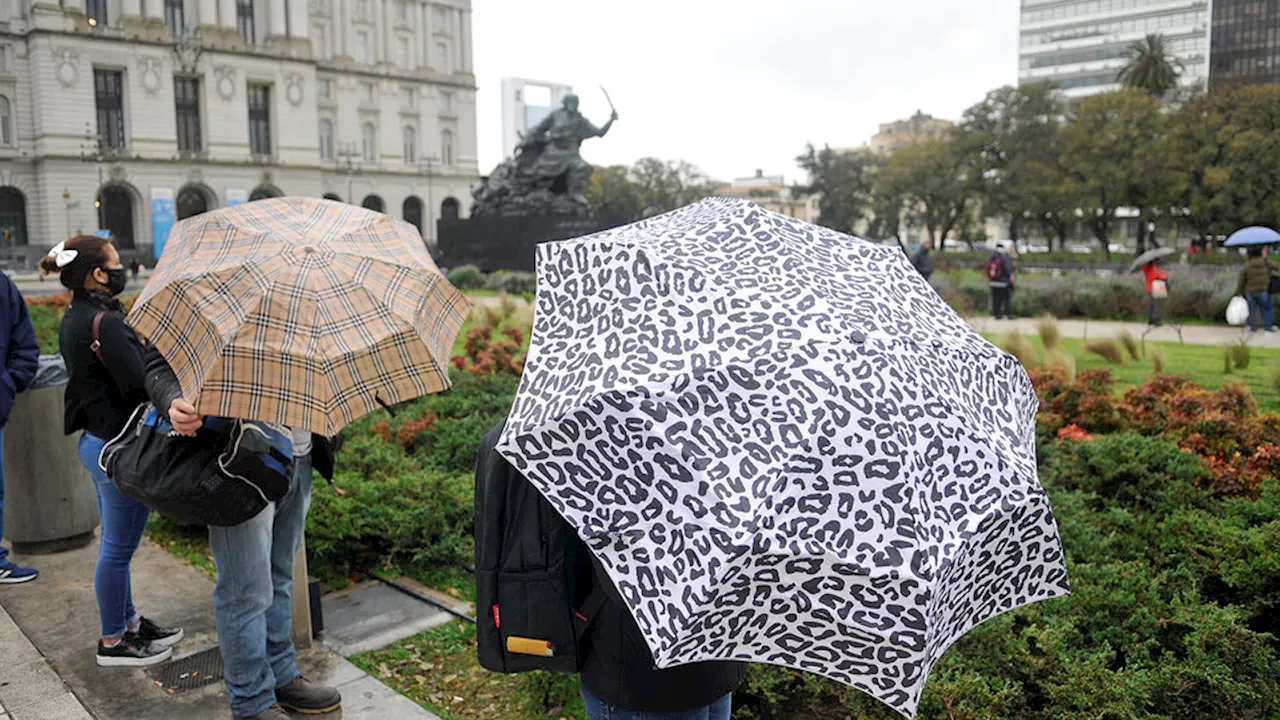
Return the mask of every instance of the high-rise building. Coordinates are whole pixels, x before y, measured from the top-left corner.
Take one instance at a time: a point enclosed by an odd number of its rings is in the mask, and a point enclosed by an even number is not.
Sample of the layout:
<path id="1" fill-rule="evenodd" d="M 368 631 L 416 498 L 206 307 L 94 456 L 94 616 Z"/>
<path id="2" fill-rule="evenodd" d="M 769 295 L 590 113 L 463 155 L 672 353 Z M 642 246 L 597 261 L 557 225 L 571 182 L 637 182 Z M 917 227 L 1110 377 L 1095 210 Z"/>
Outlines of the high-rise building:
<path id="1" fill-rule="evenodd" d="M 504 157 L 510 157 L 528 129 L 534 127 L 563 103 L 565 96 L 573 93 L 573 87 L 563 84 L 542 82 L 517 78 L 506 78 L 501 81 L 503 149 Z"/>
<path id="2" fill-rule="evenodd" d="M 121 251 L 147 262 L 160 252 L 172 222 L 213 209 L 279 195 L 323 196 L 386 212 L 416 225 L 430 243 L 436 218 L 465 215 L 470 186 L 478 179 L 470 0 L 62 0 L 0 0 L 0 263 L 26 267 L 69 233 L 109 230 Z"/>
<path id="3" fill-rule="evenodd" d="M 1212 34 L 1210 60 L 1211 76 L 1211 85 L 1238 83 L 1280 82 L 1280 0 L 1214 0 L 1212 14 Z"/>
<path id="4" fill-rule="evenodd" d="M 1164 36 L 1168 52 L 1183 65 L 1181 87 L 1203 89 L 1206 85 L 1209 51 L 1209 0 L 1022 0 L 1021 13 L 1019 83 L 1024 84 L 1051 80 L 1062 89 L 1067 98 L 1074 100 L 1087 96 L 1119 89 L 1118 75 L 1125 66 L 1133 43 L 1153 34 Z"/>

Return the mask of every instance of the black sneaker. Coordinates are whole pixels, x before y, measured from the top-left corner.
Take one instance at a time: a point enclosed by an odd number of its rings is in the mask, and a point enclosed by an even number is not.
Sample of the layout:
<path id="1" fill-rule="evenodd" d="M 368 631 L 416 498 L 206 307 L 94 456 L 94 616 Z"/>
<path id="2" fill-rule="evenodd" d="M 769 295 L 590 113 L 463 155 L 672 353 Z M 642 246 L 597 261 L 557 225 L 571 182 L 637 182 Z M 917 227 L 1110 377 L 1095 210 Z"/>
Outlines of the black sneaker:
<path id="1" fill-rule="evenodd" d="M 141 641 L 131 633 L 127 633 L 116 645 L 108 647 L 100 640 L 98 645 L 97 656 L 97 664 L 102 667 L 145 667 L 161 663 L 169 659 L 172 654 L 172 649 Z"/>
<path id="2" fill-rule="evenodd" d="M 156 645 L 160 647 L 171 647 L 183 639 L 184 633 L 183 628 L 164 628 L 157 625 L 147 618 L 141 617 L 139 629 L 134 634 L 138 640 Z"/>

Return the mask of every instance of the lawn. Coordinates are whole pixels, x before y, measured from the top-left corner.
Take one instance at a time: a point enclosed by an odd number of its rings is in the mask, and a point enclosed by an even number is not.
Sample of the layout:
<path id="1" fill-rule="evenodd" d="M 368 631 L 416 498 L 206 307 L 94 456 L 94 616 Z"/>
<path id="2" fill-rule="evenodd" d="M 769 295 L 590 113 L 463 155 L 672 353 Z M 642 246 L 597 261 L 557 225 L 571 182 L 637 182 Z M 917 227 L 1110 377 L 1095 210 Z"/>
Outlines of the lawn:
<path id="1" fill-rule="evenodd" d="M 1078 372 L 1103 367 L 1110 369 L 1120 389 L 1145 383 L 1155 374 L 1153 358 L 1157 350 L 1165 356 L 1164 374 L 1188 376 L 1205 388 L 1216 389 L 1226 385 L 1244 383 L 1252 393 L 1261 412 L 1280 412 L 1280 394 L 1274 377 L 1280 373 L 1280 350 L 1251 348 L 1249 366 L 1245 369 L 1235 369 L 1229 374 L 1224 371 L 1224 348 L 1216 346 L 1155 342 L 1146 342 L 1143 359 L 1135 361 L 1127 357 L 1123 364 L 1112 364 L 1098 355 L 1085 351 L 1084 340 L 1065 338 L 1060 341 L 1061 347 L 1075 357 Z M 1036 361 L 1028 364 L 1034 365 L 1044 357 L 1044 346 L 1038 336 L 1024 336 L 1036 352 Z M 1005 346 L 1005 335 L 988 335 L 989 339 L 998 345 Z"/>

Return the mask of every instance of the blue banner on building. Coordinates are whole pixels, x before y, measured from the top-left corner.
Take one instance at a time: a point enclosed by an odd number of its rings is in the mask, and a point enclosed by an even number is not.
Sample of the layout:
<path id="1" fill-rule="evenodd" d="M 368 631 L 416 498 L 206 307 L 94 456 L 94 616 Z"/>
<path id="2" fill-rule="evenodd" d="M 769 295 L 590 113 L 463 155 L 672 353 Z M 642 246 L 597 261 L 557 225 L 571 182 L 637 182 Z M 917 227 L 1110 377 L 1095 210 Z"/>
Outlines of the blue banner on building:
<path id="1" fill-rule="evenodd" d="M 164 188 L 153 188 L 151 201 L 153 248 L 154 259 L 158 260 L 161 256 L 171 230 L 176 221 L 176 211 L 173 190 Z"/>

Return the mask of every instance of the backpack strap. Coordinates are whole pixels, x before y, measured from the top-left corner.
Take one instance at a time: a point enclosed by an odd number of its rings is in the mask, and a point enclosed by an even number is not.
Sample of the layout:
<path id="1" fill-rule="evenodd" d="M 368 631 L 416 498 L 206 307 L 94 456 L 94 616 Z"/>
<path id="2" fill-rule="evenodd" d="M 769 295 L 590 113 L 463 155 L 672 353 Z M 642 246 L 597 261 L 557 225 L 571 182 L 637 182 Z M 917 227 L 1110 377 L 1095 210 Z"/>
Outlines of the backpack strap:
<path id="1" fill-rule="evenodd" d="M 100 338 L 101 323 L 107 312 L 101 311 L 94 316 L 92 324 L 92 340 L 90 348 L 101 362 L 103 360 L 103 356 Z"/>

